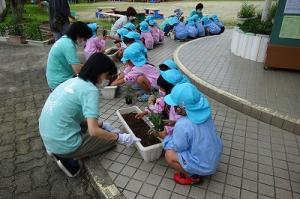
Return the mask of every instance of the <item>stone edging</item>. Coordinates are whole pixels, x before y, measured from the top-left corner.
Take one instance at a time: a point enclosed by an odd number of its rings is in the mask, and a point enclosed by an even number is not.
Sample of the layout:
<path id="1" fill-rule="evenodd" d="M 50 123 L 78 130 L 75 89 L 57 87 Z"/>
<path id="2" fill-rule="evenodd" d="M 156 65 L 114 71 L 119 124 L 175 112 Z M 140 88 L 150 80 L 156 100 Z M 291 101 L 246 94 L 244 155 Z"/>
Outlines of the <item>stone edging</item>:
<path id="1" fill-rule="evenodd" d="M 97 192 L 101 199 L 126 199 L 124 195 L 118 189 L 111 179 L 111 178 L 106 171 L 101 165 L 100 161 L 95 157 L 91 158 L 85 159 L 83 163 L 85 168 L 86 169 L 89 180 L 92 185 Z"/>
<path id="2" fill-rule="evenodd" d="M 46 40 L 42 41 L 30 40 L 26 39 L 26 42 L 28 43 L 24 44 L 20 44 L 23 45 L 28 45 L 39 46 L 43 46 L 48 45 L 49 41 L 51 41 L 51 39 Z M 0 41 L 3 42 L 7 42 L 7 38 L 9 37 L 0 37 Z"/>
<path id="3" fill-rule="evenodd" d="M 222 90 L 203 80 L 194 74 L 182 64 L 178 56 L 179 52 L 184 46 L 201 39 L 206 39 L 204 38 L 200 38 L 195 40 L 190 41 L 179 46 L 175 51 L 173 55 L 175 61 L 182 72 L 186 74 L 199 89 L 208 96 L 228 106 L 241 112 L 254 118 L 282 129 L 300 135 L 300 119 L 289 118 L 289 116 L 280 114 L 280 113 L 269 108 L 266 108 L 251 102 L 247 100 L 234 95 L 226 91 Z"/>

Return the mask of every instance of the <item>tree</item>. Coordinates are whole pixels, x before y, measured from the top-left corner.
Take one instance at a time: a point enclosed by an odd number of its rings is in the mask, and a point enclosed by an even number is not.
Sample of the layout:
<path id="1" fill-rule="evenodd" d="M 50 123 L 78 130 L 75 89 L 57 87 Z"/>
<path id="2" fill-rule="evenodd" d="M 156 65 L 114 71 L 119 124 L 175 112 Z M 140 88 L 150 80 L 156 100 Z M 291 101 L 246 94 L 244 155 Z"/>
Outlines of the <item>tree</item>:
<path id="1" fill-rule="evenodd" d="M 271 9 L 272 1 L 273 0 L 265 0 L 263 11 L 261 21 L 267 21 L 269 13 L 270 7 Z"/>
<path id="2" fill-rule="evenodd" d="M 26 0 L 9 0 L 10 6 L 12 13 L 13 19 L 13 23 L 16 24 L 20 23 L 22 20 L 23 13 L 24 7 L 25 2 L 26 4 Z"/>

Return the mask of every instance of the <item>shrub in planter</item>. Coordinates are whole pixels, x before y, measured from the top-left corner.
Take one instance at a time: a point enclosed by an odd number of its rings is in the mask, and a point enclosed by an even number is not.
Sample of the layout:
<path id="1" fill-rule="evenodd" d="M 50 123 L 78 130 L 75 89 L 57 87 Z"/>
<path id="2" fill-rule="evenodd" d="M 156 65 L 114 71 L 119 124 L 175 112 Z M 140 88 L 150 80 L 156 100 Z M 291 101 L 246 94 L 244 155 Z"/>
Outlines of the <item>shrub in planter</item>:
<path id="1" fill-rule="evenodd" d="M 254 18 L 256 19 L 250 19 L 246 20 L 243 24 L 240 24 L 238 25 L 241 30 L 245 32 L 248 32 L 258 34 L 263 34 L 270 35 L 271 33 L 273 23 L 269 20 L 265 22 L 262 21 L 258 18 Z"/>
<path id="2" fill-rule="evenodd" d="M 244 2 L 241 7 L 240 12 L 239 10 L 237 17 L 238 15 L 238 19 L 239 23 L 243 23 L 246 20 L 252 18 L 254 18 L 256 14 L 255 7 L 253 4 L 249 4 L 248 2 Z"/>
<path id="3" fill-rule="evenodd" d="M 7 26 L 3 24 L 0 24 L 0 35 L 1 37 L 5 37 L 6 35 Z"/>
<path id="4" fill-rule="evenodd" d="M 26 37 L 27 38 L 31 40 L 33 40 L 42 41 L 43 39 L 42 33 L 40 29 L 39 24 L 28 24 L 25 26 L 25 30 L 24 30 Z"/>

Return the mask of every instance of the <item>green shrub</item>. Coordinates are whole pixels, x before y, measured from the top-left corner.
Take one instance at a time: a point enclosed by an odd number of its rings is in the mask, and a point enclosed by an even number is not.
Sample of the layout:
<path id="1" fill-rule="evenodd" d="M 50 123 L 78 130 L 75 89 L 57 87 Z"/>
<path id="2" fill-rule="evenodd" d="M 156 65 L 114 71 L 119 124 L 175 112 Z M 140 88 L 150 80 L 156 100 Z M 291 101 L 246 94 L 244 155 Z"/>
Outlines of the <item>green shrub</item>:
<path id="1" fill-rule="evenodd" d="M 7 26 L 3 24 L 0 24 L 0 36 L 2 37 L 6 36 L 6 34 Z"/>
<path id="2" fill-rule="evenodd" d="M 24 36 L 23 32 L 24 32 L 23 26 L 19 24 L 14 24 L 9 26 L 8 27 L 8 34 L 14 36 Z"/>
<path id="3" fill-rule="evenodd" d="M 264 22 L 259 19 L 260 18 L 256 18 L 254 19 L 250 19 L 246 20 L 243 24 L 240 24 L 238 25 L 242 31 L 247 32 L 258 34 L 265 34 L 269 35 L 271 34 L 272 26 L 273 25 L 271 21 L 269 20 L 268 20 Z"/>
<path id="4" fill-rule="evenodd" d="M 275 18 L 276 13 L 278 5 L 278 2 L 277 2 L 273 4 L 272 3 L 271 9 L 270 7 L 268 19 L 271 20 Z"/>
<path id="5" fill-rule="evenodd" d="M 42 34 L 40 29 L 39 24 L 35 23 L 31 24 L 27 24 L 24 31 L 25 31 L 26 38 L 28 39 L 42 41 L 43 39 Z"/>
<path id="6" fill-rule="evenodd" d="M 255 14 L 255 9 L 256 9 L 254 5 L 252 4 L 247 3 L 249 2 L 244 2 L 241 7 L 240 11 L 238 13 L 238 17 L 243 18 L 249 18 L 254 17 L 256 13 Z"/>

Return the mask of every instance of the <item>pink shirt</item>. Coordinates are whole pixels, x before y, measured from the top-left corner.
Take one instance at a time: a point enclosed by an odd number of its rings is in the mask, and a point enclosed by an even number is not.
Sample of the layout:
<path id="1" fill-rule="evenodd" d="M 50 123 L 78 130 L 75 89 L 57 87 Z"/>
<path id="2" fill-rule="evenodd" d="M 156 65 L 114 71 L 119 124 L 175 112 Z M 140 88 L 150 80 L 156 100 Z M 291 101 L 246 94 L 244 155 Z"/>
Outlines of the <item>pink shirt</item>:
<path id="1" fill-rule="evenodd" d="M 158 44 L 160 41 L 160 29 L 156 27 L 150 27 L 152 36 L 155 44 Z"/>
<path id="2" fill-rule="evenodd" d="M 141 39 L 145 40 L 144 41 L 145 47 L 148 49 L 153 49 L 154 45 L 154 40 L 152 35 L 151 32 L 142 32 L 141 35 Z"/>
<path id="3" fill-rule="evenodd" d="M 93 37 L 89 39 L 88 39 L 86 43 L 86 45 L 84 51 L 85 56 L 86 60 L 93 54 L 99 52 L 100 52 L 105 49 L 106 42 L 104 42 L 106 41 L 97 37 Z"/>
<path id="4" fill-rule="evenodd" d="M 157 84 L 157 80 L 160 74 L 158 68 L 154 66 L 149 64 L 146 64 L 140 67 L 131 66 L 127 66 L 124 71 L 125 79 L 124 77 L 125 82 L 129 83 L 130 84 L 135 84 L 138 77 L 142 75 L 146 77 L 149 81 L 151 85 L 151 87 L 156 88 L 158 88 Z"/>

